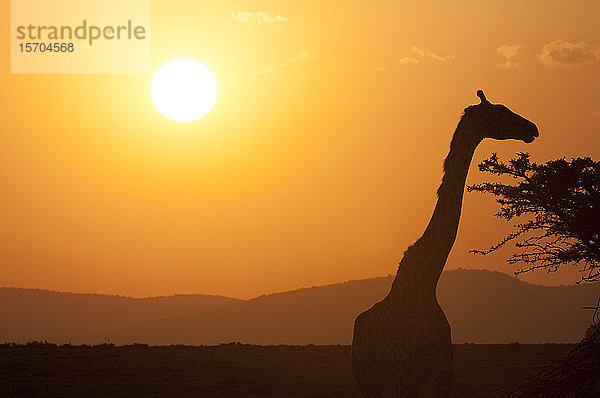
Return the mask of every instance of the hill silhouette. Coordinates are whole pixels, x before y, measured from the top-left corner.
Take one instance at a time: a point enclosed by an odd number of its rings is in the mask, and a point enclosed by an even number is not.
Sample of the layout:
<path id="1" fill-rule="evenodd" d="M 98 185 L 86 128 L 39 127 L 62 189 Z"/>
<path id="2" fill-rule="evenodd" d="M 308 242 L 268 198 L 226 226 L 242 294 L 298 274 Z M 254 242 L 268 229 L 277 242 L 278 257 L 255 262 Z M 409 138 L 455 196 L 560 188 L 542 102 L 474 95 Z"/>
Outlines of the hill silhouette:
<path id="1" fill-rule="evenodd" d="M 0 341 L 24 342 L 32 339 L 89 344 L 107 342 L 126 345 L 135 342 L 159 345 L 178 344 L 215 344 L 234 341 L 255 344 L 350 344 L 354 317 L 385 296 L 393 280 L 390 276 L 308 288 L 262 296 L 249 300 L 237 300 L 224 297 L 194 295 L 139 299 L 112 296 L 71 294 L 19 289 L 0 289 L 0 298 L 3 304 L 0 314 L 5 321 L 0 329 Z M 438 287 L 438 298 L 452 326 L 454 343 L 511 343 L 574 342 L 580 340 L 591 321 L 591 313 L 580 308 L 595 303 L 600 293 L 599 285 L 550 287 L 529 284 L 503 273 L 481 270 L 455 270 L 444 272 Z"/>
<path id="2" fill-rule="evenodd" d="M 0 342 L 24 342 L 36 340 L 41 341 L 46 340 L 59 343 L 80 341 L 81 336 L 107 329 L 120 328 L 146 321 L 203 311 L 208 309 L 220 307 L 240 301 L 228 297 L 205 295 L 178 295 L 135 299 L 127 297 L 96 294 L 75 294 L 36 289 L 0 288 L 0 317 L 1 321 L 0 332 Z"/>

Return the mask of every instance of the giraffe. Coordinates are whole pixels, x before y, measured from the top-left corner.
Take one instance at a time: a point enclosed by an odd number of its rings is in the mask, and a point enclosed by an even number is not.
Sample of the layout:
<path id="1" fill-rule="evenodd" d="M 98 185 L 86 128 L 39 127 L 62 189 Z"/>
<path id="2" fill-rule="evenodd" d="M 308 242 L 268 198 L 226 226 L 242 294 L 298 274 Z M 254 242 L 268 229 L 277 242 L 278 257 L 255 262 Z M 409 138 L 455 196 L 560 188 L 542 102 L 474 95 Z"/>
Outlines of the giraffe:
<path id="1" fill-rule="evenodd" d="M 439 278 L 456 238 L 466 178 L 475 149 L 485 137 L 500 140 L 515 139 L 530 143 L 539 135 L 536 125 L 500 104 L 492 104 L 486 98 L 482 90 L 477 90 L 481 103 L 466 108 L 453 135 L 448 156 L 444 162 L 444 174 L 437 195 L 438 199 L 433 214 L 423 235 L 405 251 L 389 293 L 384 299 L 355 318 L 352 348 L 352 360 L 354 373 L 363 398 L 382 398 L 384 390 L 393 390 L 396 398 L 405 397 L 417 397 L 422 386 L 433 378 L 437 397 L 449 397 L 453 374 L 453 352 L 450 326 L 437 300 L 436 289 Z"/>

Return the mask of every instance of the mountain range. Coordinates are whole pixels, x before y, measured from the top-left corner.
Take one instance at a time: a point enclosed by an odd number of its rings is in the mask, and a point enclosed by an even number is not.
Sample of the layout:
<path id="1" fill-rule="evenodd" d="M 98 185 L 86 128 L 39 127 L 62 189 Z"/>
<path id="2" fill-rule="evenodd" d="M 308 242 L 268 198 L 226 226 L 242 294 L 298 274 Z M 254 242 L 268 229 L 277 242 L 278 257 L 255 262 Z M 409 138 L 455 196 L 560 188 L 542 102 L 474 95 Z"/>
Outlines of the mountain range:
<path id="1" fill-rule="evenodd" d="M 353 321 L 356 315 L 384 297 L 389 290 L 393 277 L 389 276 L 340 283 L 260 296 L 249 300 L 207 295 L 179 295 L 141 299 L 108 295 L 63 293 L 36 289 L 0 288 L 0 342 L 25 342 L 35 340 L 59 343 L 88 344 L 109 343 L 120 344 L 143 343 L 155 345 L 186 344 L 217 344 L 236 341 L 253 344 L 347 344 L 351 342 Z M 529 284 L 509 275 L 493 271 L 460 269 L 444 272 L 437 288 L 438 299 L 450 322 L 454 343 L 526 343 L 575 342 L 580 340 L 591 322 L 592 312 L 581 307 L 594 305 L 600 295 L 600 285 L 544 286 Z"/>

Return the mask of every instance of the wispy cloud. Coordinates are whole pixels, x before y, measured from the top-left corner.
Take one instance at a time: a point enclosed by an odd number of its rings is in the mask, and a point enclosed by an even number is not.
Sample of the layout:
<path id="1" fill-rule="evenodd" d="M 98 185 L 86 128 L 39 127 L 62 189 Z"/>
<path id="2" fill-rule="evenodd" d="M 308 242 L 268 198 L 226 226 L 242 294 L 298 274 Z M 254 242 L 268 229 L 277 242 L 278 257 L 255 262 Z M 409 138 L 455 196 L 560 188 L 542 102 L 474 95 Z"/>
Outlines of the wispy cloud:
<path id="1" fill-rule="evenodd" d="M 302 60 L 306 60 L 311 58 L 311 55 L 307 52 L 303 50 L 299 50 L 294 57 L 291 58 L 286 61 L 268 68 L 263 70 L 247 74 L 246 76 L 255 76 L 265 74 L 287 66 L 295 62 Z"/>
<path id="2" fill-rule="evenodd" d="M 497 48 L 498 54 L 504 58 L 504 62 L 496 65 L 498 67 L 504 69 L 512 69 L 517 68 L 521 66 L 521 62 L 515 59 L 519 56 L 521 51 L 526 46 L 519 44 L 504 44 Z"/>
<path id="3" fill-rule="evenodd" d="M 395 60 L 392 65 L 387 65 L 376 68 L 377 71 L 391 69 L 398 66 L 414 65 L 428 63 L 437 63 L 448 64 L 454 62 L 457 58 L 453 55 L 440 55 L 427 48 L 421 49 L 415 46 L 411 46 L 411 56 L 405 56 Z"/>
<path id="4" fill-rule="evenodd" d="M 571 67 L 576 67 L 595 62 L 600 62 L 600 47 L 599 45 L 583 41 L 576 42 L 572 42 L 561 40 L 555 40 L 544 45 L 538 55 L 539 60 L 544 64 L 548 66 Z"/>
<path id="5" fill-rule="evenodd" d="M 249 27 L 254 27 L 260 25 L 272 25 L 278 27 L 288 22 L 290 18 L 284 17 L 278 14 L 273 16 L 263 11 L 258 11 L 254 12 L 250 11 L 237 11 L 239 12 L 232 11 L 232 19 L 242 23 Z"/>
<path id="6" fill-rule="evenodd" d="M 413 57 L 404 57 L 399 59 L 395 62 L 398 64 L 403 65 L 417 64 L 419 61 L 419 60 Z"/>
<path id="7" fill-rule="evenodd" d="M 413 45 L 410 51 L 417 55 L 421 62 L 438 62 L 446 64 L 455 61 L 456 59 L 454 55 L 449 55 L 443 56 L 436 53 L 432 51 L 428 48 L 420 49 Z M 420 61 L 416 58 L 412 58 L 408 57 L 408 59 L 415 60 Z M 407 57 L 405 57 L 401 59 L 407 59 Z"/>

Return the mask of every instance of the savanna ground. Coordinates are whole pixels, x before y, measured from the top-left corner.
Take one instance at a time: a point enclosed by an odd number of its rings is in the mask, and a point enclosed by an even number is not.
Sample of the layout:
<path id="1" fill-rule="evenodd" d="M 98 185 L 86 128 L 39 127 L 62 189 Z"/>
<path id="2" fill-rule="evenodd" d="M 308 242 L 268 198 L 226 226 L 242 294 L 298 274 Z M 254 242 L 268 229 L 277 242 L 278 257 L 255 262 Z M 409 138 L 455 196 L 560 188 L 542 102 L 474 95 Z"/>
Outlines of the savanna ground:
<path id="1" fill-rule="evenodd" d="M 138 344 L 127 346 L 78 346 L 31 343 L 27 345 L 0 344 L 0 397 L 121 397 L 132 396 L 155 397 L 216 397 L 220 398 L 251 397 L 359 397 L 351 367 L 349 346 L 259 346 L 236 344 L 228 344 L 217 346 L 147 346 Z M 535 344 L 485 345 L 465 344 L 455 346 L 455 379 L 452 397 L 499 397 L 535 373 L 536 369 L 566 354 L 574 346 L 566 344 Z"/>

